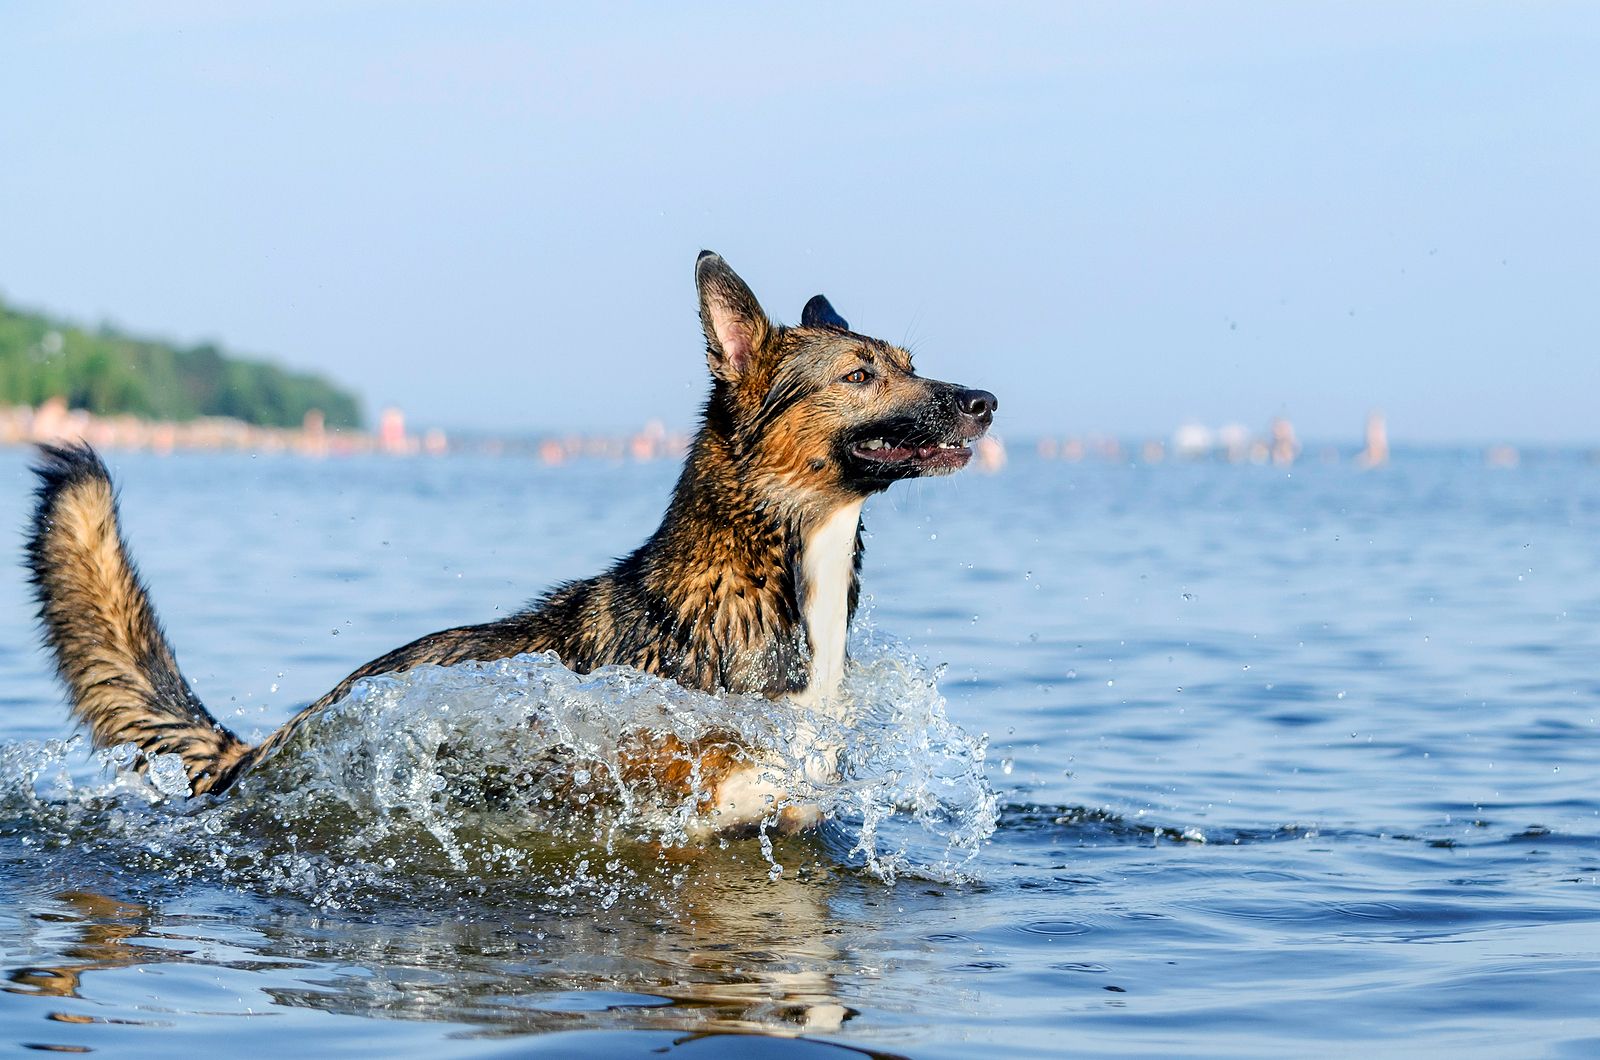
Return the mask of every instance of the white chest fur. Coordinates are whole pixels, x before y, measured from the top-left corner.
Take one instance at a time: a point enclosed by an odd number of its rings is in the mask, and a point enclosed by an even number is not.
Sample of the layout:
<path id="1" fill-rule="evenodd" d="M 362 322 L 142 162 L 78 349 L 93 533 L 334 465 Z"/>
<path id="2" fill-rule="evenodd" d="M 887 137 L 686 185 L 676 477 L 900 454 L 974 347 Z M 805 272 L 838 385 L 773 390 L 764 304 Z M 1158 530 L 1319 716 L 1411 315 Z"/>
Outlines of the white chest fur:
<path id="1" fill-rule="evenodd" d="M 837 701 L 844 670 L 849 617 L 849 594 L 854 574 L 856 538 L 862 502 L 841 508 L 807 538 L 801 558 L 799 576 L 803 581 L 803 617 L 810 647 L 810 670 L 807 688 L 789 698 L 798 705 L 842 722 Z M 734 772 L 719 784 L 714 796 L 715 815 L 710 830 L 768 822 L 785 831 L 814 827 L 820 819 L 820 809 L 810 804 L 791 805 L 789 792 L 768 767 L 754 764 Z M 795 724 L 790 747 L 810 784 L 832 783 L 837 777 L 839 750 L 833 737 L 823 737 L 818 719 L 801 719 Z"/>
<path id="2" fill-rule="evenodd" d="M 840 509 L 808 537 L 801 559 L 801 576 L 804 580 L 803 611 L 811 652 L 809 682 L 806 689 L 794 698 L 815 709 L 835 698 L 843 677 L 849 616 L 848 598 L 855 571 L 856 538 L 862 504 L 858 501 Z"/>

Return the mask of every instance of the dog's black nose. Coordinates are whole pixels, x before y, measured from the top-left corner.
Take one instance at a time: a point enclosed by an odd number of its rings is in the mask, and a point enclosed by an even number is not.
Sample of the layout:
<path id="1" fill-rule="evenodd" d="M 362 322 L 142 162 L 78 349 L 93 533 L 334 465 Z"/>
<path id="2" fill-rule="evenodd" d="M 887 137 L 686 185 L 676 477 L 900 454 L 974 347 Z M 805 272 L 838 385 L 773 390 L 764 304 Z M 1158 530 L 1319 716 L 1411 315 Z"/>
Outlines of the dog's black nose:
<path id="1" fill-rule="evenodd" d="M 982 390 L 963 389 L 956 394 L 956 401 L 959 409 L 964 413 L 987 421 L 991 419 L 998 406 L 997 398 L 990 392 Z"/>

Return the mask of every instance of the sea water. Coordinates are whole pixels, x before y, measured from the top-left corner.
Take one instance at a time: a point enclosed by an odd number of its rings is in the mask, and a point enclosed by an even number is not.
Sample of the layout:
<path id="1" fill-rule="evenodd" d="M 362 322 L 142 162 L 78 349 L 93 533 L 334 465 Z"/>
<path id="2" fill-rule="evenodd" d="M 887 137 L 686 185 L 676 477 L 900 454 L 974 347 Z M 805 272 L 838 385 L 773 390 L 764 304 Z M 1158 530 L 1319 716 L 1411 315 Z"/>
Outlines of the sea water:
<path id="1" fill-rule="evenodd" d="M 1488 468 L 1476 451 L 1422 450 L 1373 471 L 1322 458 L 1283 468 L 1196 463 L 1065 463 L 1018 455 L 1002 472 L 903 485 L 868 504 L 863 613 L 852 636 L 843 778 L 805 793 L 830 814 L 819 834 L 699 840 L 686 833 L 693 805 L 634 798 L 607 755 L 618 733 L 733 729 L 804 786 L 806 769 L 782 758 L 795 707 L 693 693 L 622 669 L 577 676 L 541 655 L 369 680 L 226 799 L 193 799 L 167 762 L 129 774 L 127 748 L 93 751 L 72 733 L 35 636 L 20 570 L 0 582 L 0 1041 L 19 1046 L 132 1053 L 360 1050 L 398 1055 L 868 1053 L 928 1056 L 1088 1053 L 1592 1055 L 1600 1047 L 1600 468 L 1579 453 L 1527 453 L 1517 468 Z M 259 738 L 358 664 L 428 630 L 504 615 L 553 583 L 595 572 L 654 528 L 676 472 L 670 465 L 581 462 L 551 468 L 512 458 L 302 460 L 280 455 L 114 455 L 127 533 L 191 683 L 222 721 Z M 0 524 L 21 527 L 29 504 L 25 453 L 0 452 Z"/>

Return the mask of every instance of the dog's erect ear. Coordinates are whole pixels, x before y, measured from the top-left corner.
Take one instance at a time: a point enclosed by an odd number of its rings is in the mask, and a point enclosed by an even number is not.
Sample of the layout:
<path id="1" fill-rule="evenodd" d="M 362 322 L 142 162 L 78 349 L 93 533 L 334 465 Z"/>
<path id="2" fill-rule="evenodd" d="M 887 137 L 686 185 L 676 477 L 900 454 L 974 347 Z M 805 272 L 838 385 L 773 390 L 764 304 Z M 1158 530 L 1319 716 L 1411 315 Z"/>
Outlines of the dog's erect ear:
<path id="1" fill-rule="evenodd" d="M 706 338 L 708 367 L 714 376 L 730 382 L 737 380 L 748 368 L 769 337 L 771 325 L 751 290 L 720 256 L 710 251 L 702 251 L 697 259 L 696 270 L 700 316 Z"/>
<path id="2" fill-rule="evenodd" d="M 850 326 L 834 309 L 825 296 L 818 294 L 807 302 L 802 312 L 801 325 L 807 327 L 828 327 L 848 331 Z"/>

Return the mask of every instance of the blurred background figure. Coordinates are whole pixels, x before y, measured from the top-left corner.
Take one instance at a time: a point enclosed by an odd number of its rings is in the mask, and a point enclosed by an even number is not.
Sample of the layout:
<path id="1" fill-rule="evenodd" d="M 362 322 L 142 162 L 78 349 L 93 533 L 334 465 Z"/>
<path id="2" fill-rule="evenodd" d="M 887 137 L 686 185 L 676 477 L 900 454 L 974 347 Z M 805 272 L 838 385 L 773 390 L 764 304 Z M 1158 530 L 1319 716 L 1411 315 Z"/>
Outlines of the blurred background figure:
<path id="1" fill-rule="evenodd" d="M 307 455 L 322 457 L 327 454 L 328 446 L 325 417 L 321 409 L 310 409 L 305 414 L 302 421 L 302 435 L 300 441 L 300 451 Z"/>
<path id="2" fill-rule="evenodd" d="M 1365 447 L 1357 458 L 1358 466 L 1365 468 L 1383 467 L 1388 461 L 1389 455 L 1386 421 L 1383 411 L 1374 409 L 1366 417 Z"/>
<path id="3" fill-rule="evenodd" d="M 977 441 L 975 449 L 979 469 L 986 473 L 994 473 L 1003 468 L 1006 462 L 1006 453 L 1003 443 L 993 435 L 985 435 Z"/>
<path id="4" fill-rule="evenodd" d="M 39 442 L 53 442 L 70 438 L 76 434 L 68 423 L 70 415 L 65 398 L 58 396 L 52 396 L 43 402 L 34 413 L 31 426 L 32 440 Z"/>
<path id="5" fill-rule="evenodd" d="M 404 415 L 399 408 L 391 406 L 384 409 L 380 417 L 379 436 L 379 447 L 382 452 L 390 454 L 406 454 L 409 450 L 408 439 L 406 435 Z"/>
<path id="6" fill-rule="evenodd" d="M 1275 465 L 1284 466 L 1292 464 L 1299 455 L 1300 446 L 1291 423 L 1286 417 L 1277 417 L 1272 420 L 1270 427 L 1270 457 Z"/>
<path id="7" fill-rule="evenodd" d="M 665 425 L 660 419 L 651 419 L 642 429 L 631 436 L 628 445 L 630 454 L 636 461 L 648 461 L 662 455 L 667 436 Z"/>
<path id="8" fill-rule="evenodd" d="M 1173 436 L 1172 449 L 1177 456 L 1190 459 L 1197 459 L 1209 455 L 1215 443 L 1213 432 L 1201 423 L 1190 422 L 1179 427 Z"/>
<path id="9" fill-rule="evenodd" d="M 1217 435 L 1217 441 L 1228 463 L 1238 463 L 1248 458 L 1250 445 L 1250 432 L 1242 424 L 1232 423 L 1219 428 Z"/>

